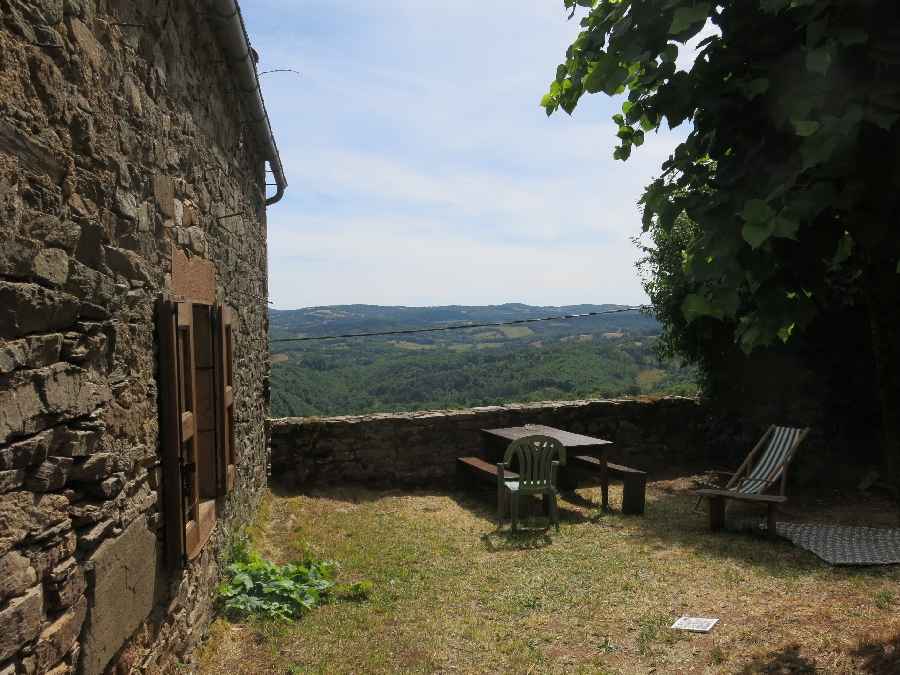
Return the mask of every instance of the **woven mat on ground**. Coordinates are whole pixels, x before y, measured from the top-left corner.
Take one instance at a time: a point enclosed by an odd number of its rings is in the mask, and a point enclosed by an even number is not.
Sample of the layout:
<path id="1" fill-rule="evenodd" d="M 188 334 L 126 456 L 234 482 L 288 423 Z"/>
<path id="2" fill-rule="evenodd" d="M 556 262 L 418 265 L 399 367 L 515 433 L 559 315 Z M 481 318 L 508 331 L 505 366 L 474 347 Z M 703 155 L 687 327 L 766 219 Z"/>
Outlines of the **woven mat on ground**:
<path id="1" fill-rule="evenodd" d="M 900 563 L 900 530 L 893 529 L 785 523 L 779 522 L 776 527 L 778 535 L 791 541 L 796 545 L 810 551 L 824 560 L 834 565 L 880 565 Z"/>

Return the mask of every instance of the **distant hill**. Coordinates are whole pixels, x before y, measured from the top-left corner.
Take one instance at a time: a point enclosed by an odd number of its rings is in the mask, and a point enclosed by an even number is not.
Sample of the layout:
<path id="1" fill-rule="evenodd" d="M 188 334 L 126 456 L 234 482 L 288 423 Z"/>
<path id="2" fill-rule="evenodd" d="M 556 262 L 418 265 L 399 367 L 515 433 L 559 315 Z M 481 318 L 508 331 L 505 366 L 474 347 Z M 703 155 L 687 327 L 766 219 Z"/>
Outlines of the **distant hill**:
<path id="1" fill-rule="evenodd" d="M 628 395 L 655 392 L 691 394 L 696 391 L 692 372 L 675 364 L 660 364 L 651 349 L 661 329 L 656 321 L 635 311 L 574 319 L 385 336 L 271 343 L 272 373 L 272 413 L 273 417 L 350 414 L 369 412 L 449 408 L 532 400 L 551 400 Z M 275 339 L 382 332 L 500 322 L 620 309 L 618 305 L 582 305 L 550 307 L 509 304 L 490 306 L 393 307 L 366 305 L 346 305 L 270 311 L 270 338 Z"/>

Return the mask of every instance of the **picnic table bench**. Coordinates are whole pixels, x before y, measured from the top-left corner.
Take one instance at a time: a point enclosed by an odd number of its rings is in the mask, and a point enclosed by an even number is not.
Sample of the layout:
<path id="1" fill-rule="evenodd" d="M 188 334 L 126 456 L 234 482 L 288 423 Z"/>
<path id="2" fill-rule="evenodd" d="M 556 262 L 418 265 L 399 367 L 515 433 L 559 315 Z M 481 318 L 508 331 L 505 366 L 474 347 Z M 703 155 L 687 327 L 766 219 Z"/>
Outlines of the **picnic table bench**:
<path id="1" fill-rule="evenodd" d="M 475 477 L 481 479 L 492 482 L 496 485 L 498 482 L 498 476 L 497 467 L 481 459 L 474 457 L 459 457 L 457 460 L 457 468 L 458 484 L 462 487 L 466 487 L 472 484 L 471 477 Z M 504 480 L 518 480 L 519 474 L 505 469 Z M 505 498 L 505 507 L 506 515 L 509 515 L 510 503 L 509 491 L 506 491 Z"/>
<path id="2" fill-rule="evenodd" d="M 612 477 L 623 481 L 622 514 L 643 514 L 645 510 L 646 472 L 615 464 L 608 463 L 599 458 L 588 455 L 570 455 L 567 464 L 600 473 L 603 478 Z M 475 457 L 458 457 L 457 462 L 457 472 L 460 487 L 472 486 L 472 477 L 496 484 L 498 480 L 496 465 Z M 505 480 L 514 480 L 518 478 L 518 473 L 505 469 Z"/>
<path id="3" fill-rule="evenodd" d="M 622 513 L 642 515 L 645 511 L 646 482 L 647 476 L 646 472 L 632 468 L 606 462 L 606 476 L 621 480 L 623 484 Z M 601 459 L 587 455 L 575 455 L 568 458 L 568 464 L 599 473 L 603 472 Z"/>

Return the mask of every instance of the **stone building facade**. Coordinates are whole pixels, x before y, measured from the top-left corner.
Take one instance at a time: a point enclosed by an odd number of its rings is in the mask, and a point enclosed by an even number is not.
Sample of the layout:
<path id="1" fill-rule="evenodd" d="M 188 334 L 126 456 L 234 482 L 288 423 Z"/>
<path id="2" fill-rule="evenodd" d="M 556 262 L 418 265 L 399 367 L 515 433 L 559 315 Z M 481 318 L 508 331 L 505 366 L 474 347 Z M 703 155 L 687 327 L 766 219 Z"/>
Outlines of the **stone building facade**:
<path id="1" fill-rule="evenodd" d="M 269 366 L 267 353 L 266 160 L 276 177 L 279 197 L 285 184 L 258 91 L 251 49 L 236 54 L 247 34 L 231 0 L 0 0 L 0 635 L 0 675 L 170 673 L 209 624 L 220 559 L 238 530 L 250 521 L 265 485 Z"/>

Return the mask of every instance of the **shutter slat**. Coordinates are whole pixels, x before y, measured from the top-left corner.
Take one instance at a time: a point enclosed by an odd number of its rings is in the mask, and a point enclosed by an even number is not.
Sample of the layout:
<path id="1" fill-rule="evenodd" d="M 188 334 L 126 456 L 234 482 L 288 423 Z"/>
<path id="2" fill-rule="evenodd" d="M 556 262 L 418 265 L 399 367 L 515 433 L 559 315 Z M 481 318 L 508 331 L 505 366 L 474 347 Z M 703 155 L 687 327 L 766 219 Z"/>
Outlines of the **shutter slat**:
<path id="1" fill-rule="evenodd" d="M 237 473 L 234 426 L 234 407 L 235 403 L 233 354 L 232 309 L 226 305 L 217 303 L 215 324 L 216 330 L 215 344 L 216 348 L 215 380 L 216 392 L 217 475 L 217 494 L 226 494 L 232 491 Z"/>
<path id="2" fill-rule="evenodd" d="M 195 431 L 195 419 L 193 413 L 189 412 L 185 412 L 181 414 L 182 432 L 182 437 L 181 441 L 184 442 L 193 438 Z"/>
<path id="3" fill-rule="evenodd" d="M 159 350 L 160 395 L 158 399 L 162 452 L 164 510 L 167 556 L 170 569 L 182 568 L 187 548 L 184 506 L 182 496 L 181 479 L 183 421 L 181 406 L 181 379 L 179 375 L 179 363 L 178 314 L 175 299 L 171 296 L 160 295 L 157 302 L 157 326 Z"/>

